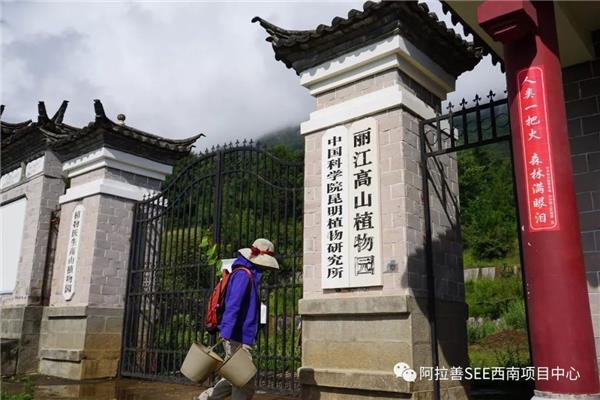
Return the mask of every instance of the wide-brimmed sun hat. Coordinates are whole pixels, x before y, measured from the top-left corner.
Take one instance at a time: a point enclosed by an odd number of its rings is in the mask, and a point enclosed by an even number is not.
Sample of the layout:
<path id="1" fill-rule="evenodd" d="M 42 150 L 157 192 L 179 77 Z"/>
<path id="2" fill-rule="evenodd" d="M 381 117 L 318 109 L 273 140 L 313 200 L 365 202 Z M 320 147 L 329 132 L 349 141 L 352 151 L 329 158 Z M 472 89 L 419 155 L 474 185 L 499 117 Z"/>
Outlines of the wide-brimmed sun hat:
<path id="1" fill-rule="evenodd" d="M 251 247 L 240 249 L 239 252 L 243 257 L 257 265 L 269 268 L 279 269 L 279 265 L 275 257 L 274 244 L 270 241 L 264 238 L 260 238 L 255 240 Z"/>

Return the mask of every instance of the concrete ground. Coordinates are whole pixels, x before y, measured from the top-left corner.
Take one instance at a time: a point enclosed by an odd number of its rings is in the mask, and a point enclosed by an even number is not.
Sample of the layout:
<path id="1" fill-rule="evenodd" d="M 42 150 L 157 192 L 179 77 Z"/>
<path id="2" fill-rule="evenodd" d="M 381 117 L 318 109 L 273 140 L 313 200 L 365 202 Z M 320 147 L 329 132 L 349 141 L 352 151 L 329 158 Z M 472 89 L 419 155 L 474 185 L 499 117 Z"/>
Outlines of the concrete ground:
<path id="1" fill-rule="evenodd" d="M 123 378 L 106 380 L 74 381 L 38 375 L 28 378 L 1 380 L 1 392 L 8 394 L 25 393 L 28 379 L 33 384 L 34 400 L 69 400 L 73 399 L 88 400 L 191 400 L 204 389 L 197 385 L 176 384 Z M 294 397 L 258 392 L 253 399 L 258 400 L 294 399 Z"/>
<path id="2" fill-rule="evenodd" d="M 197 385 L 163 383 L 161 382 L 122 378 L 118 379 L 94 380 L 80 382 L 51 377 L 37 375 L 26 378 L 4 380 L 0 381 L 0 388 L 3 393 L 15 395 L 26 392 L 27 380 L 33 384 L 34 400 L 71 400 L 75 399 L 88 400 L 191 400 L 204 389 Z M 530 400 L 533 394 L 533 389 L 530 382 L 523 383 L 491 382 L 481 382 L 471 388 L 471 400 Z M 253 400 L 299 400 L 299 397 L 295 397 L 257 392 Z"/>

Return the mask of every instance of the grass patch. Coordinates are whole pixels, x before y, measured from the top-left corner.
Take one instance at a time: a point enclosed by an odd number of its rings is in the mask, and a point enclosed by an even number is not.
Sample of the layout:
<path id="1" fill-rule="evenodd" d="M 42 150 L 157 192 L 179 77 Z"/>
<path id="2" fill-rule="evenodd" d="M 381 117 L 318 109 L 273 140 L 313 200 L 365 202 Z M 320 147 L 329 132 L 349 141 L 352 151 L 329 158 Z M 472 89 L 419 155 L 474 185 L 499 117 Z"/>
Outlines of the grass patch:
<path id="1" fill-rule="evenodd" d="M 498 330 L 498 326 L 495 321 L 487 319 L 482 319 L 481 321 L 475 320 L 469 320 L 467 323 L 467 331 L 468 339 L 469 343 L 478 343 L 486 337 L 494 333 Z"/>
<path id="2" fill-rule="evenodd" d="M 486 368 L 496 367 L 496 358 L 494 353 L 488 350 L 483 349 L 482 346 L 474 345 L 469 347 L 469 352 L 470 366 L 474 368 L 481 368 L 488 367 Z"/>
<path id="3" fill-rule="evenodd" d="M 505 310 L 500 317 L 502 326 L 506 330 L 511 329 L 515 329 L 526 330 L 527 328 L 526 314 L 525 305 L 523 300 L 512 300 L 507 306 Z"/>
<path id="4" fill-rule="evenodd" d="M 525 308 L 522 290 L 521 276 L 514 276 L 492 280 L 486 279 L 465 282 L 465 295 L 469 308 L 469 319 L 467 323 L 467 331 L 469 343 L 469 354 L 471 367 L 521 367 L 530 365 L 529 351 L 527 337 L 527 326 Z"/>
<path id="5" fill-rule="evenodd" d="M 34 400 L 34 384 L 32 380 L 28 375 L 19 381 L 24 384 L 23 392 L 15 394 L 9 394 L 4 391 L 0 392 L 0 400 Z"/>
<path id="6" fill-rule="evenodd" d="M 464 269 L 478 268 L 497 267 L 520 265 L 520 258 L 518 253 L 514 254 L 510 254 L 505 257 L 501 258 L 491 259 L 484 259 L 478 258 L 474 256 L 472 250 L 467 249 L 463 251 L 463 263 Z"/>
<path id="7" fill-rule="evenodd" d="M 523 367 L 530 365 L 530 360 L 528 348 L 527 334 L 526 330 L 519 329 L 515 330 L 503 330 L 489 335 L 480 341 L 469 346 L 469 354 L 470 362 L 472 367 Z"/>
<path id="8" fill-rule="evenodd" d="M 511 302 L 516 301 L 523 301 L 522 282 L 519 276 L 491 280 L 485 279 L 465 282 L 465 293 L 466 301 L 469 307 L 469 316 L 487 318 L 493 320 L 499 319 L 501 315 L 506 312 Z"/>

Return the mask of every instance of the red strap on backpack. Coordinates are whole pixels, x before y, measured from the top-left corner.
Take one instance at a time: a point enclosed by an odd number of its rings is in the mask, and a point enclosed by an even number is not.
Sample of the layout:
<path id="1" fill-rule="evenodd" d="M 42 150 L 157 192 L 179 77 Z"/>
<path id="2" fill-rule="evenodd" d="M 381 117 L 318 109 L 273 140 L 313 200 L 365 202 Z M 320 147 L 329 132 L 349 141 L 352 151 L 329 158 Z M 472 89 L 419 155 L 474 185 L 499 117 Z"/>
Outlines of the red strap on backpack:
<path id="1" fill-rule="evenodd" d="M 223 276 L 213 289 L 209 297 L 205 314 L 205 329 L 210 333 L 216 333 L 218 329 L 218 325 L 220 321 L 224 308 L 226 289 L 231 275 L 239 270 L 244 270 L 250 279 L 249 289 L 253 283 L 253 276 L 251 271 L 245 267 L 239 266 L 230 273 L 225 270 L 223 272 Z"/>

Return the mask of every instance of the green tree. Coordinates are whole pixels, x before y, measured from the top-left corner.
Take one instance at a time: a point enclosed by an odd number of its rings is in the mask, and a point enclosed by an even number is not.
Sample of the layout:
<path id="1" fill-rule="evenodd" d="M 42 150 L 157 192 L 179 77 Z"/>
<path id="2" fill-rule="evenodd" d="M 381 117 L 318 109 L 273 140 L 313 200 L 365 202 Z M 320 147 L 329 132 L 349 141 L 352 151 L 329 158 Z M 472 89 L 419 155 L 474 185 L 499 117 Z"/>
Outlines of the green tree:
<path id="1" fill-rule="evenodd" d="M 516 223 L 513 187 L 512 167 L 507 145 L 502 143 L 459 153 L 459 176 L 461 208 L 461 227 L 465 250 L 470 250 L 476 258 L 488 260 L 502 258 L 516 251 Z"/>

